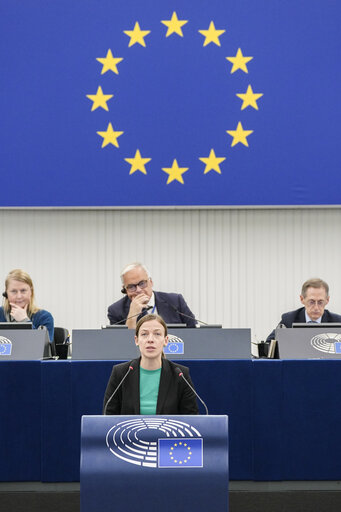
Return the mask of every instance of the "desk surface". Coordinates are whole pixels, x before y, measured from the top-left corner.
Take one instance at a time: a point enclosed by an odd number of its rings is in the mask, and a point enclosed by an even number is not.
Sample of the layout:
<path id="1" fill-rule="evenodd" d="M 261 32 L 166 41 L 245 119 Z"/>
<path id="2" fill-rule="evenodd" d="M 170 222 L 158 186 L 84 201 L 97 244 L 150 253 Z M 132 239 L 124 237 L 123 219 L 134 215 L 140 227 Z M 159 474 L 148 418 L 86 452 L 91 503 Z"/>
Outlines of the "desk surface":
<path id="1" fill-rule="evenodd" d="M 228 414 L 230 430 L 230 476 L 232 480 L 341 480 L 341 449 L 338 437 L 341 421 L 341 409 L 338 398 L 338 391 L 341 387 L 341 360 L 306 361 L 228 360 L 195 361 L 183 361 L 189 368 L 197 390 L 207 403 L 210 414 Z M 0 476 L 1 481 L 75 481 L 79 480 L 80 422 L 82 414 L 101 414 L 104 391 L 112 368 L 113 361 L 63 361 L 23 362 L 0 362 L 1 411 Z"/>

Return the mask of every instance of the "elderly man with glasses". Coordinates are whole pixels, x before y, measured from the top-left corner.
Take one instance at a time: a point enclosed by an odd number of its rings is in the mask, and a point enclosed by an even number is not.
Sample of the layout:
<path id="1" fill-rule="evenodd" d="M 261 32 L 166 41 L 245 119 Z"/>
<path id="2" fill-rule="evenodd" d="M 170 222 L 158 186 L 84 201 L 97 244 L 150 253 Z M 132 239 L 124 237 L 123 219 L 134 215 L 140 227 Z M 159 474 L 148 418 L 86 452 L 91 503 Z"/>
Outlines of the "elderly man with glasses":
<path id="1" fill-rule="evenodd" d="M 327 283 L 321 279 L 317 278 L 313 278 L 308 280 L 303 284 L 300 299 L 304 307 L 298 309 L 287 313 L 284 313 L 278 326 L 291 328 L 293 323 L 341 323 L 341 315 L 329 312 L 325 308 L 329 301 L 329 287 Z M 271 334 L 267 338 L 266 342 L 275 339 L 275 330 L 273 330 Z"/>
<path id="2" fill-rule="evenodd" d="M 168 293 L 153 291 L 153 282 L 148 270 L 142 263 L 134 263 L 125 267 L 121 274 L 122 288 L 121 292 L 125 294 L 123 298 L 108 307 L 108 318 L 111 324 L 125 324 L 129 328 L 134 329 L 138 320 L 144 315 L 148 313 L 154 313 L 160 315 L 167 324 L 183 323 L 188 327 L 196 327 L 196 322 L 195 317 L 187 305 L 182 295 L 174 293 Z"/>

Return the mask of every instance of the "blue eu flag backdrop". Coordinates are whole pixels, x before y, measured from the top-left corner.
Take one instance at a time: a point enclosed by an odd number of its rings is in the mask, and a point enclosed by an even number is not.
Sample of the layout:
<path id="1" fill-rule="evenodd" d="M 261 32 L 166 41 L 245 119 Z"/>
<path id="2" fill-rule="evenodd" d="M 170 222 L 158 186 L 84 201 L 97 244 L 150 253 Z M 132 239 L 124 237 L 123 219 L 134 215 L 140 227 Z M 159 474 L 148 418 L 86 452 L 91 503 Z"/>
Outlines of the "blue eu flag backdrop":
<path id="1" fill-rule="evenodd" d="M 0 10 L 1 92 L 0 165 L 1 181 L 0 206 L 96 206 L 340 204 L 340 163 L 339 140 L 341 111 L 340 106 L 339 26 L 341 3 L 334 0 L 191 0 L 185 1 L 117 0 L 2 0 Z"/>

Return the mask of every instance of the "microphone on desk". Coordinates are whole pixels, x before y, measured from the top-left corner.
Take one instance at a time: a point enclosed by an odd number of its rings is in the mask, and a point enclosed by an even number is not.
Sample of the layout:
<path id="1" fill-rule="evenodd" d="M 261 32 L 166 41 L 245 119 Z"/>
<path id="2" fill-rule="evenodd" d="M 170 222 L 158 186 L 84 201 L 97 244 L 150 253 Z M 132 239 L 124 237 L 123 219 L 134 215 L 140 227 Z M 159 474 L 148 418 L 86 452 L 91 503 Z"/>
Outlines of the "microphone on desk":
<path id="1" fill-rule="evenodd" d="M 149 311 L 151 309 L 153 309 L 153 306 L 147 306 L 143 308 L 142 311 L 134 315 L 130 316 L 127 317 L 119 321 L 112 324 L 110 325 L 118 325 L 122 323 L 123 322 L 125 323 L 126 321 L 139 316 L 142 314 L 144 313 L 142 312 Z"/>
<path id="2" fill-rule="evenodd" d="M 192 391 L 195 395 L 200 401 L 203 405 L 205 409 L 206 413 L 207 416 L 209 414 L 208 409 L 205 403 L 197 393 L 195 390 L 185 377 L 182 371 L 179 367 L 176 367 L 175 370 L 179 377 L 182 378 Z"/>
<path id="3" fill-rule="evenodd" d="M 106 415 L 107 408 L 110 402 L 113 398 L 119 389 L 130 372 L 134 370 L 134 367 L 130 364 L 128 369 L 127 371 L 112 394 L 107 401 L 105 405 L 103 415 Z"/>
<path id="4" fill-rule="evenodd" d="M 161 302 L 163 302 L 173 309 L 176 312 L 182 316 L 188 318 L 197 322 L 203 325 L 209 325 L 209 324 L 194 317 L 195 316 L 188 315 L 184 313 L 179 310 L 172 304 L 162 299 L 161 298 Z"/>

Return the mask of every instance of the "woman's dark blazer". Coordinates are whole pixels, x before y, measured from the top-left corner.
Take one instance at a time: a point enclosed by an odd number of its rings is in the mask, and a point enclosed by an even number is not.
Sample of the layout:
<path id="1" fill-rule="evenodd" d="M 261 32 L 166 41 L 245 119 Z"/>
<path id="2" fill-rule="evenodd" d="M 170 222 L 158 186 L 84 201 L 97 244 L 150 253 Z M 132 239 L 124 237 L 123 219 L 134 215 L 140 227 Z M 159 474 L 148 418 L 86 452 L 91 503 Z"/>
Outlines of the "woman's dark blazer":
<path id="1" fill-rule="evenodd" d="M 166 414 L 185 415 L 198 414 L 198 408 L 195 395 L 189 387 L 176 371 L 176 368 L 180 368 L 187 380 L 193 385 L 189 375 L 189 368 L 172 362 L 163 358 L 156 412 L 157 415 Z M 118 415 L 136 415 L 140 414 L 140 357 L 129 362 L 118 364 L 114 366 L 105 392 L 104 400 L 103 411 L 108 400 L 128 370 L 130 365 L 133 367 L 121 386 L 109 403 L 105 414 Z"/>

